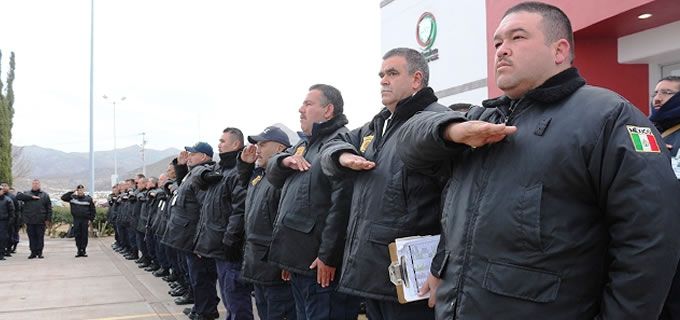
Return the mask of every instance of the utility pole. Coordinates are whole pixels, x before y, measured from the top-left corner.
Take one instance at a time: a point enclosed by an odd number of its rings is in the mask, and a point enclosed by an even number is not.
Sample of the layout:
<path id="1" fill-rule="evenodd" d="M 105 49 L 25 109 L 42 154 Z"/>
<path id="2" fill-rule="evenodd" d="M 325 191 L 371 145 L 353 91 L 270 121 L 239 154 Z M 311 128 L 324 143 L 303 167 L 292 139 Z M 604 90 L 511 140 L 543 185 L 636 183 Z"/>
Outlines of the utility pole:
<path id="1" fill-rule="evenodd" d="M 95 195 L 95 169 L 94 146 L 94 119 L 93 96 L 93 87 L 94 49 L 94 0 L 91 0 L 91 11 L 90 13 L 91 23 L 90 27 L 91 31 L 90 38 L 90 61 L 89 84 L 89 155 L 90 183 L 89 188 L 90 194 L 94 199 Z"/>
<path id="2" fill-rule="evenodd" d="M 146 171 L 145 152 L 145 146 L 147 142 L 145 138 L 145 132 L 143 132 L 139 135 L 142 135 L 141 153 L 142 163 L 142 172 L 146 177 Z"/>

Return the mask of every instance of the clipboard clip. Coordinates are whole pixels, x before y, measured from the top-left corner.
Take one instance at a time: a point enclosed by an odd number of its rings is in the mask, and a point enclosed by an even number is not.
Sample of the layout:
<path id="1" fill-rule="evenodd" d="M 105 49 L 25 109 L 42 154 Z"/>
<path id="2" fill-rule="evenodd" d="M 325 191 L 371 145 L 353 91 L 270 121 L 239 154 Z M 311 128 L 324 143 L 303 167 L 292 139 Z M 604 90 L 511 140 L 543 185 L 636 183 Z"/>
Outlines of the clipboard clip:
<path id="1" fill-rule="evenodd" d="M 395 286 L 400 286 L 402 285 L 407 288 L 409 287 L 408 279 L 405 273 L 405 259 L 402 255 L 399 260 L 391 263 L 388 267 L 388 272 L 390 280 Z"/>

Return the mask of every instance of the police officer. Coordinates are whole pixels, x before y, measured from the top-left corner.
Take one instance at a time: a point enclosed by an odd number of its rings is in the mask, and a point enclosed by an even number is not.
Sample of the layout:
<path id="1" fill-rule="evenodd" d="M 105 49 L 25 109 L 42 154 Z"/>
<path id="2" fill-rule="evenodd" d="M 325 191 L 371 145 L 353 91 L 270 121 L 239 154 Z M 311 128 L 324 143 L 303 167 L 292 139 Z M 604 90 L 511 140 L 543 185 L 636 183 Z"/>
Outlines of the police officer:
<path id="1" fill-rule="evenodd" d="M 0 188 L 0 260 L 5 260 L 8 245 L 7 244 L 10 237 L 10 233 L 8 227 L 10 222 L 15 215 L 15 210 L 14 203 L 10 197 L 6 195 L 7 191 L 3 188 Z"/>
<path id="2" fill-rule="evenodd" d="M 15 210 L 14 211 L 14 217 L 9 220 L 8 226 L 9 234 L 9 238 L 7 242 L 7 248 L 5 256 L 10 256 L 11 254 L 16 252 L 16 248 L 19 242 L 19 230 L 22 224 L 22 220 L 21 213 L 23 205 L 21 201 L 17 200 L 14 189 L 9 187 L 7 183 L 0 184 L 0 189 L 3 189 L 5 193 L 5 196 L 10 198 L 13 202 Z"/>
<path id="3" fill-rule="evenodd" d="M 199 178 L 205 171 L 209 171 L 214 164 L 212 160 L 214 150 L 207 142 L 198 142 L 194 146 L 186 147 L 178 157 L 178 165 L 174 168 L 178 174 L 179 187 L 175 192 L 170 202 L 171 209 L 166 232 L 162 241 L 163 243 L 172 247 L 179 251 L 184 255 L 191 285 L 191 290 L 181 297 L 175 300 L 176 304 L 186 304 L 194 302 L 200 303 L 194 311 L 203 315 L 214 314 L 218 310 L 205 310 L 212 304 L 216 304 L 208 298 L 194 300 L 194 295 L 210 294 L 203 291 L 197 292 L 195 287 L 202 287 L 204 278 L 203 274 L 210 271 L 210 266 L 214 267 L 214 261 L 210 264 L 205 263 L 193 253 L 195 235 L 201 207 L 205 196 L 205 186 Z"/>
<path id="4" fill-rule="evenodd" d="M 267 162 L 272 155 L 282 151 L 290 146 L 289 138 L 279 127 L 269 126 L 261 134 L 247 137 L 251 144 L 242 151 L 238 165 L 239 179 L 247 188 L 245 220 L 245 236 L 244 260 L 241 275 L 243 279 L 254 284 L 256 304 L 260 319 L 266 320 L 283 319 L 295 319 L 296 315 L 293 295 L 289 284 L 282 279 L 282 270 L 277 266 L 264 260 L 270 244 L 281 192 L 265 178 Z"/>
<path id="5" fill-rule="evenodd" d="M 357 319 L 360 299 L 336 291 L 344 246 L 352 192 L 352 181 L 348 179 L 333 179 L 322 173 L 320 150 L 331 138 L 349 131 L 345 126 L 348 122 L 343 112 L 344 103 L 340 91 L 331 85 L 317 84 L 311 86 L 299 110 L 303 137 L 297 145 L 284 152 L 274 155 L 267 163 L 267 178 L 275 187 L 282 187 L 280 206 L 268 259 L 291 273 L 290 277 L 299 319 Z"/>
<path id="6" fill-rule="evenodd" d="M 391 262 L 387 246 L 397 238 L 410 236 L 439 234 L 441 230 L 440 221 L 440 195 L 445 182 L 439 178 L 426 176 L 407 169 L 396 153 L 399 143 L 397 138 L 405 123 L 418 112 L 426 111 L 439 112 L 451 112 L 448 108 L 440 104 L 432 88 L 428 87 L 429 67 L 421 52 L 407 48 L 395 48 L 386 53 L 379 73 L 383 108 L 370 122 L 327 143 L 322 156 L 322 165 L 325 172 L 335 177 L 352 177 L 354 184 L 349 227 L 339 288 L 341 292 L 366 297 L 367 316 L 371 319 L 434 319 L 434 312 L 422 301 L 399 305 L 395 287 L 390 281 L 387 270 Z"/>
<path id="7" fill-rule="evenodd" d="M 27 229 L 31 253 L 27 259 L 44 258 L 43 252 L 45 229 L 51 223 L 52 215 L 52 205 L 49 195 L 41 190 L 41 181 L 35 178 L 32 182 L 32 190 L 17 194 L 17 199 L 24 202 L 23 214 Z"/>
<path id="8" fill-rule="evenodd" d="M 96 214 L 95 206 L 92 199 L 89 195 L 85 195 L 83 185 L 78 185 L 74 191 L 70 191 L 61 196 L 61 200 L 70 204 L 70 210 L 73 217 L 73 226 L 75 241 L 77 249 L 77 253 L 75 257 L 87 257 L 86 249 L 88 242 L 88 228 L 91 222 L 94 221 Z"/>

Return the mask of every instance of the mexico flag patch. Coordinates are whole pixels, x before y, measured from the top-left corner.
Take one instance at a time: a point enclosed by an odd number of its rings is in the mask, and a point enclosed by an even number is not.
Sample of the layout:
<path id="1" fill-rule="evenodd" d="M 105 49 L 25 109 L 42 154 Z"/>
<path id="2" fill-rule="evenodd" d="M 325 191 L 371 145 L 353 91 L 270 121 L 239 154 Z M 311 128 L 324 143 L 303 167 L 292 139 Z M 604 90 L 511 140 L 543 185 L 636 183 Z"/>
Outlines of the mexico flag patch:
<path id="1" fill-rule="evenodd" d="M 654 152 L 659 153 L 660 151 L 658 144 L 654 135 L 651 129 L 647 127 L 639 127 L 627 125 L 627 129 L 632 141 L 635 151 L 640 152 Z"/>

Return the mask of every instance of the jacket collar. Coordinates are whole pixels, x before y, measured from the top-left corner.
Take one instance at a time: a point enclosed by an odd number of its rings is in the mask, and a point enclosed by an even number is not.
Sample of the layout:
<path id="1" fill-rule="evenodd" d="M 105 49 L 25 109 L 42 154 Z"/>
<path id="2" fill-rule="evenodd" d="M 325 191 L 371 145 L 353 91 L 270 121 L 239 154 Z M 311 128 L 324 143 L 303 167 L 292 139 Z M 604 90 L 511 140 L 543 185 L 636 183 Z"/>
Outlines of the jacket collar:
<path id="1" fill-rule="evenodd" d="M 521 99 L 527 99 L 538 102 L 542 104 L 550 104 L 561 100 L 569 96 L 581 87 L 587 83 L 580 75 L 574 66 L 557 74 L 545 81 L 542 85 L 527 92 Z M 497 98 L 486 100 L 482 102 L 483 106 L 489 108 L 494 108 L 505 105 L 509 105 L 512 100 L 506 96 L 502 96 Z"/>
<path id="2" fill-rule="evenodd" d="M 397 103 L 394 114 L 391 113 L 387 108 L 383 108 L 374 118 L 374 120 L 369 126 L 369 128 L 374 129 L 374 124 L 376 119 L 381 117 L 383 121 L 391 116 L 393 120 L 397 120 L 406 121 L 418 112 L 423 111 L 425 108 L 438 100 L 432 88 L 426 87 L 417 92 L 413 95 L 402 100 Z"/>
<path id="3" fill-rule="evenodd" d="M 238 153 L 241 152 L 242 148 L 235 151 L 220 153 L 219 156 L 220 157 L 219 166 L 223 168 L 230 169 L 236 166 L 237 161 L 236 161 Z"/>
<path id="4" fill-rule="evenodd" d="M 348 120 L 344 114 L 340 114 L 335 116 L 329 120 L 321 123 L 313 123 L 312 134 L 309 140 L 310 144 L 317 140 L 321 137 L 323 137 L 334 132 L 340 128 L 348 124 Z"/>

